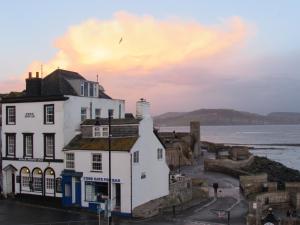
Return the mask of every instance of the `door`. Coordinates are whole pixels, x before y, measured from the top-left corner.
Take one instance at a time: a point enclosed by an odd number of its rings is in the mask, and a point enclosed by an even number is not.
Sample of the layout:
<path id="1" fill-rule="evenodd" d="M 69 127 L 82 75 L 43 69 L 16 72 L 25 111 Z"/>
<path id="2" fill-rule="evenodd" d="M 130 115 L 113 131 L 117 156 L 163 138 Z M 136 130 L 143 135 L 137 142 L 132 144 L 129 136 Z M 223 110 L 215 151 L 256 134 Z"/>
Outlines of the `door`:
<path id="1" fill-rule="evenodd" d="M 6 190 L 3 191 L 7 193 L 8 193 L 8 194 L 13 192 L 13 184 L 14 186 L 13 182 L 14 184 L 13 180 L 14 182 L 13 178 L 13 174 L 12 170 L 7 170 L 5 173 L 5 186 Z"/>
<path id="2" fill-rule="evenodd" d="M 62 176 L 62 187 L 63 195 L 62 202 L 63 206 L 71 206 L 72 204 L 72 177 L 70 176 Z"/>
<path id="3" fill-rule="evenodd" d="M 12 179 L 11 177 L 12 181 L 11 179 L 12 183 L 11 181 L 12 186 L 11 191 L 12 189 L 12 193 L 15 193 L 15 175 L 16 174 L 12 173 Z"/>
<path id="4" fill-rule="evenodd" d="M 76 178 L 75 183 L 75 203 L 77 206 L 81 206 L 81 183 L 80 178 Z"/>
<path id="5" fill-rule="evenodd" d="M 116 183 L 116 204 L 115 208 L 118 209 L 120 209 L 121 205 L 121 185 L 120 183 Z"/>

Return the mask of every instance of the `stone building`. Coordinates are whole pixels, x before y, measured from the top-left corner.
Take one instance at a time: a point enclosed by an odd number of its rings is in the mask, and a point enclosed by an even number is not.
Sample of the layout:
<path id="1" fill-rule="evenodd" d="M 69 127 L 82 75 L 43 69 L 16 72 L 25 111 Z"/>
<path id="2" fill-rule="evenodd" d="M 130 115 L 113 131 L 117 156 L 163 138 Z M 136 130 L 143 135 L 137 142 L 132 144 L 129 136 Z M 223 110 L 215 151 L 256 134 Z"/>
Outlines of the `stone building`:
<path id="1" fill-rule="evenodd" d="M 159 137 L 165 146 L 166 148 L 166 157 L 167 163 L 171 170 L 176 168 L 180 168 L 180 166 L 188 165 L 192 164 L 194 159 L 198 158 L 201 154 L 200 128 L 200 123 L 197 121 L 191 121 L 190 124 L 190 132 L 158 132 L 157 133 Z"/>

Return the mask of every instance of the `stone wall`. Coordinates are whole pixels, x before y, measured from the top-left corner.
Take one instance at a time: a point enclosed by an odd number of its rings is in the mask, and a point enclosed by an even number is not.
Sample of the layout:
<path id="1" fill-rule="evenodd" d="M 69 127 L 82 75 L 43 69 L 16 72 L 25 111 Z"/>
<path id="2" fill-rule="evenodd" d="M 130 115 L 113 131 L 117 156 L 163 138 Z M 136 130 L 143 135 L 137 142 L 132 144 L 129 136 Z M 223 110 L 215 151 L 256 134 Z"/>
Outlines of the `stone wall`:
<path id="1" fill-rule="evenodd" d="M 228 159 L 205 159 L 204 162 L 204 168 L 209 171 L 215 167 L 217 166 L 220 167 L 226 167 L 232 169 L 241 169 L 244 167 L 248 166 L 253 162 L 254 158 L 254 156 L 252 155 L 248 158 L 249 159 L 236 161 Z"/>
<path id="2" fill-rule="evenodd" d="M 173 168 L 178 168 L 180 166 L 191 165 L 191 161 L 187 158 L 186 157 L 179 149 L 175 148 L 170 148 L 170 147 L 166 149 L 166 161 L 171 170 L 175 169 Z"/>
<path id="3" fill-rule="evenodd" d="M 177 181 L 178 182 L 170 183 L 169 195 L 161 198 L 150 201 L 144 204 L 133 209 L 133 217 L 140 218 L 148 218 L 154 216 L 158 214 L 164 210 L 172 207 L 173 206 L 179 206 L 187 202 L 191 201 L 193 197 L 192 180 L 191 178 L 181 177 L 183 178 Z"/>
<path id="4" fill-rule="evenodd" d="M 243 192 L 243 193 L 245 196 L 249 196 L 250 194 L 259 193 L 263 191 L 263 188 L 265 184 L 268 184 L 268 178 L 267 174 L 260 174 L 260 175 L 242 176 L 240 176 L 240 187 Z"/>
<path id="5" fill-rule="evenodd" d="M 239 178 L 239 176 L 246 175 L 251 175 L 251 174 L 247 172 L 242 170 L 242 168 L 247 166 L 251 164 L 253 162 L 254 158 L 254 156 L 250 156 L 247 160 L 234 161 L 229 159 L 205 159 L 204 162 L 204 169 L 207 171 L 218 172 L 222 173 L 227 174 L 234 177 Z"/>
<path id="6" fill-rule="evenodd" d="M 229 155 L 230 159 L 235 160 L 243 160 L 248 159 L 251 155 L 251 154 L 248 149 L 247 147 L 233 147 L 233 148 L 229 150 Z"/>

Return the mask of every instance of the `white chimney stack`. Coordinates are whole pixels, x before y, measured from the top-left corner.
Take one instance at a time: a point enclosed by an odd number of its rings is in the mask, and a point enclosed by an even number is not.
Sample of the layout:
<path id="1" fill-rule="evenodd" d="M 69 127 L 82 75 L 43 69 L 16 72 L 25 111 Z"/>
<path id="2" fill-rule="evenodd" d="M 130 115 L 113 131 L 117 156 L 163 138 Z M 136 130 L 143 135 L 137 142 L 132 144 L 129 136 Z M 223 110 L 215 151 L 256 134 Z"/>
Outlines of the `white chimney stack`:
<path id="1" fill-rule="evenodd" d="M 140 119 L 149 118 L 150 116 L 150 103 L 145 100 L 146 99 L 141 98 L 138 102 L 137 100 L 136 107 L 136 118 Z"/>

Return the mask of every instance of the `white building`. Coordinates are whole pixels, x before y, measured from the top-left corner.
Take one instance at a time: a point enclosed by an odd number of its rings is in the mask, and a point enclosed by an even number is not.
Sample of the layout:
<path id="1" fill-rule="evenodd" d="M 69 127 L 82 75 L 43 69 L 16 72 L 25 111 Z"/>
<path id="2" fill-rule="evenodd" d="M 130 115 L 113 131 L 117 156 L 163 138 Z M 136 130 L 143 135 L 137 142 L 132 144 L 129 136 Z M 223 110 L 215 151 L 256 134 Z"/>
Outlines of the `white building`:
<path id="1" fill-rule="evenodd" d="M 138 113 L 137 118 L 113 119 L 111 127 L 111 148 L 112 154 L 111 158 L 112 178 L 112 208 L 115 212 L 130 215 L 134 208 L 151 200 L 165 196 L 169 194 L 169 186 L 168 182 L 169 170 L 165 158 L 165 149 L 153 131 L 153 122 L 148 111 L 149 103 L 141 99 L 137 104 Z M 63 185 L 71 192 L 63 197 L 63 202 L 67 205 L 77 204 L 83 207 L 96 208 L 98 203 L 97 196 L 108 196 L 108 190 L 109 164 L 108 155 L 108 119 L 101 119 L 99 120 L 86 120 L 81 126 L 81 134 L 79 134 L 65 147 L 66 157 L 66 169 L 63 173 Z"/>
<path id="2" fill-rule="evenodd" d="M 107 195 L 108 189 L 108 111 L 113 110 L 113 117 L 111 129 L 112 169 L 112 209 L 122 214 L 131 215 L 134 208 L 154 199 L 169 195 L 169 185 L 168 180 L 169 170 L 165 160 L 165 149 L 153 131 L 153 122 L 149 112 L 149 103 L 143 100 L 137 103 L 137 118 L 125 116 L 125 105 L 123 100 L 112 99 L 104 93 L 103 88 L 96 82 L 87 81 L 79 74 L 72 72 L 58 69 L 43 79 L 38 77 L 34 78 L 30 75 L 26 82 L 26 90 L 22 96 L 2 99 L 3 123 L 2 141 L 3 169 L 3 186 L 5 194 L 34 195 L 50 198 L 62 198 L 63 206 L 76 206 L 96 209 L 97 197 Z"/>
<path id="3" fill-rule="evenodd" d="M 81 122 L 87 119 L 98 117 L 104 118 L 108 116 L 108 110 L 114 110 L 114 118 L 124 118 L 125 112 L 124 100 L 118 100 L 112 99 L 104 93 L 103 88 L 96 82 L 88 81 L 78 73 L 58 69 L 53 72 L 43 79 L 37 76 L 33 78 L 30 72 L 26 83 L 26 89 L 23 94 L 15 97 L 4 97 L 2 100 L 2 124 L 3 188 L 4 194 L 25 194 L 58 197 L 62 197 L 61 178 L 61 173 L 64 168 L 64 156 L 63 149 L 75 135 L 80 127 Z"/>

